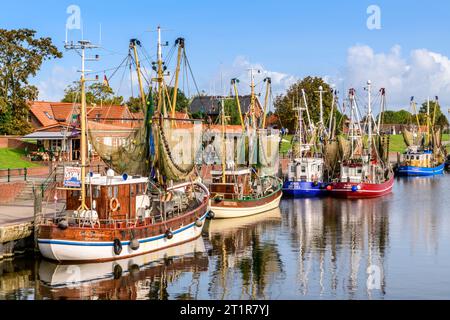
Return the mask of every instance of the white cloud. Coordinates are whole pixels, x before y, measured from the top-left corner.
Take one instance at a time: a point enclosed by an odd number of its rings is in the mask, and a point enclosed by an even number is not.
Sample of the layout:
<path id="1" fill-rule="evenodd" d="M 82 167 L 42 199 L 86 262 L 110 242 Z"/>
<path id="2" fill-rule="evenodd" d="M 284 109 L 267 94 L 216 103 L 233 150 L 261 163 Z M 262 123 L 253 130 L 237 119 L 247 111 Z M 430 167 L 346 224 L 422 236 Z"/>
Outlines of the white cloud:
<path id="1" fill-rule="evenodd" d="M 256 71 L 260 70 L 260 73 L 255 74 L 255 82 L 258 84 L 257 91 L 261 91 L 262 87 L 262 82 L 264 78 L 269 77 L 272 79 L 272 88 L 274 96 L 280 94 L 285 93 L 286 90 L 300 78 L 296 76 L 280 72 L 267 70 L 261 63 L 253 63 L 247 58 L 243 56 L 237 56 L 231 65 L 226 66 L 222 65 L 220 69 L 213 78 L 212 83 L 210 86 L 208 93 L 217 95 L 226 94 L 229 92 L 230 84 L 231 79 L 236 78 L 240 79 L 240 94 L 247 94 L 251 91 L 249 86 L 251 82 L 249 69 L 253 69 Z M 222 83 L 224 88 L 220 88 Z"/>
<path id="2" fill-rule="evenodd" d="M 415 96 L 418 103 L 422 103 L 428 97 L 432 98 L 437 95 L 440 99 L 443 106 L 450 102 L 450 60 L 447 56 L 424 49 L 416 49 L 411 51 L 408 55 L 404 56 L 399 45 L 394 46 L 388 53 L 376 53 L 371 47 L 364 45 L 358 45 L 349 48 L 347 56 L 346 68 L 341 76 L 347 89 L 351 87 L 357 88 L 362 88 L 368 79 L 372 80 L 374 87 L 379 88 L 384 87 L 387 91 L 387 96 L 389 105 L 394 108 L 403 108 L 407 107 L 411 96 Z"/>
<path id="3" fill-rule="evenodd" d="M 78 79 L 79 75 L 78 75 L 75 67 L 71 68 L 66 68 L 56 65 L 51 69 L 50 75 L 43 80 L 40 80 L 36 85 L 39 91 L 39 100 L 50 101 L 59 101 L 63 98 L 66 87 Z"/>

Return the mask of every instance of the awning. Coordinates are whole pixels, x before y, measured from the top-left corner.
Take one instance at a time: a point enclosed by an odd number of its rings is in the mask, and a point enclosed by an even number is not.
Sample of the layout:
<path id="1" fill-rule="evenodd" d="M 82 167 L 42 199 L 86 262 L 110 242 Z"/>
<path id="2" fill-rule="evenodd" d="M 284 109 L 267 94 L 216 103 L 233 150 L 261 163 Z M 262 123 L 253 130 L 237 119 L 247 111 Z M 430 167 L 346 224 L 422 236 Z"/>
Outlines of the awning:
<path id="1" fill-rule="evenodd" d="M 60 132 L 34 132 L 34 133 L 27 135 L 22 138 L 22 140 L 64 140 L 68 138 L 74 138 L 79 137 L 79 133 L 71 133 L 66 136 L 62 133 Z"/>

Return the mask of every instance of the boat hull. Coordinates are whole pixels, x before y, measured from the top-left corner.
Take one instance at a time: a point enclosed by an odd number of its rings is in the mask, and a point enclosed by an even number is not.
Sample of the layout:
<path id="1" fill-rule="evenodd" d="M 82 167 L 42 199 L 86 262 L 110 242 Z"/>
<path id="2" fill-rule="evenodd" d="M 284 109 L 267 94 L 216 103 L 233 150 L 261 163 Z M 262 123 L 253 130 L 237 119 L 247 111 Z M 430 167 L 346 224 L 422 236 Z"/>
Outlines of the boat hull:
<path id="1" fill-rule="evenodd" d="M 442 163 L 442 164 L 436 167 L 430 168 L 425 167 L 403 166 L 399 166 L 396 171 L 397 175 L 400 176 L 429 176 L 440 175 L 444 173 L 445 165 L 445 163 Z"/>
<path id="2" fill-rule="evenodd" d="M 283 192 L 284 196 L 289 197 L 300 198 L 319 197 L 327 195 L 328 193 L 323 183 L 316 184 L 312 182 L 304 182 L 290 181 L 286 181 L 283 186 Z"/>
<path id="3" fill-rule="evenodd" d="M 79 263 L 94 262 L 104 262 L 130 258 L 150 253 L 169 248 L 192 241 L 200 237 L 202 232 L 203 226 L 199 227 L 194 223 L 184 226 L 172 231 L 173 235 L 173 239 L 168 239 L 164 233 L 154 236 L 137 240 L 140 244 L 138 250 L 133 250 L 130 246 L 130 241 L 121 241 L 122 251 L 119 255 L 115 254 L 114 249 L 114 241 L 76 241 L 56 239 L 46 239 L 42 238 L 38 239 L 38 243 L 39 249 L 43 257 L 50 260 L 61 262 L 75 262 Z M 206 220 L 207 214 L 206 212 L 199 220 L 203 222 Z"/>
<path id="4" fill-rule="evenodd" d="M 282 192 L 281 187 L 278 191 L 267 197 L 261 199 L 240 201 L 236 200 L 223 200 L 219 201 L 211 200 L 210 210 L 214 213 L 214 219 L 225 219 L 245 217 L 254 215 L 269 211 L 275 209 L 279 206 L 282 196 Z"/>
<path id="5" fill-rule="evenodd" d="M 384 183 L 380 184 L 376 184 L 362 183 L 358 184 L 352 183 L 344 183 L 340 182 L 331 184 L 332 190 L 331 188 L 330 195 L 340 198 L 353 199 L 357 199 L 372 198 L 381 197 L 390 194 L 392 191 L 394 183 L 394 177 L 392 176 L 389 180 Z"/>

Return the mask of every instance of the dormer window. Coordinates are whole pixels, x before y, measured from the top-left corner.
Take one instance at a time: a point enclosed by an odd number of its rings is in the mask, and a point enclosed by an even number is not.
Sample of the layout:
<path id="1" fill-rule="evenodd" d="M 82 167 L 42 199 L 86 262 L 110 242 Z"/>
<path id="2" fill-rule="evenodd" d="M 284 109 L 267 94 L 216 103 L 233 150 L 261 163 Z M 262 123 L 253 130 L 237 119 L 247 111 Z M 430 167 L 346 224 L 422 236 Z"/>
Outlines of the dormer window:
<path id="1" fill-rule="evenodd" d="M 48 119 L 53 120 L 54 120 L 53 116 L 51 115 L 46 111 L 44 113 Z"/>

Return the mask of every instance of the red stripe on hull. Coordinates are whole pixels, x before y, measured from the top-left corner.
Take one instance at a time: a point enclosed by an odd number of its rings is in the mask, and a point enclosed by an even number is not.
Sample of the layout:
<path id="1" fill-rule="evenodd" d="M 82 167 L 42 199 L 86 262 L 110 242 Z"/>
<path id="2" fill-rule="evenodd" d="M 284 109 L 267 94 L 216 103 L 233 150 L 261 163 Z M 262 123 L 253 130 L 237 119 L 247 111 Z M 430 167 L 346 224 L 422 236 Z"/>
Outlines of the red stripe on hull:
<path id="1" fill-rule="evenodd" d="M 360 183 L 361 184 L 349 183 L 335 183 L 331 184 L 332 188 L 330 192 L 331 195 L 336 197 L 350 199 L 360 199 L 381 197 L 390 194 L 392 191 L 394 183 L 394 177 L 391 177 L 391 179 L 384 183 L 380 184 Z M 360 186 L 360 190 L 354 191 L 351 188 L 355 186 Z"/>

